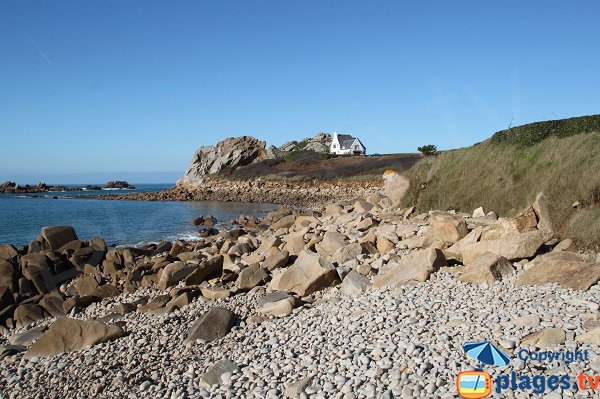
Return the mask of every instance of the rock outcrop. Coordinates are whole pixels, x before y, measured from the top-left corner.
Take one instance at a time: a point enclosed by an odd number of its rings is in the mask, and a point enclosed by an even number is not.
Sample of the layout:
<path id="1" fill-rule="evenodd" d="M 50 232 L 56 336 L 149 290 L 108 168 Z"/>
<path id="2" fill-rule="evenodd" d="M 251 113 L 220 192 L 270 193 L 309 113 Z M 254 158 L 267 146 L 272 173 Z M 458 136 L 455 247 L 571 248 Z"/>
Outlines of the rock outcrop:
<path id="1" fill-rule="evenodd" d="M 198 149 L 193 156 L 191 163 L 182 179 L 178 181 L 178 185 L 189 186 L 194 186 L 203 181 L 206 175 L 213 174 L 220 172 L 227 168 L 233 169 L 262 160 L 267 159 L 266 143 L 250 136 L 243 136 L 235 138 L 228 138 L 218 143 L 214 146 L 204 146 Z"/>

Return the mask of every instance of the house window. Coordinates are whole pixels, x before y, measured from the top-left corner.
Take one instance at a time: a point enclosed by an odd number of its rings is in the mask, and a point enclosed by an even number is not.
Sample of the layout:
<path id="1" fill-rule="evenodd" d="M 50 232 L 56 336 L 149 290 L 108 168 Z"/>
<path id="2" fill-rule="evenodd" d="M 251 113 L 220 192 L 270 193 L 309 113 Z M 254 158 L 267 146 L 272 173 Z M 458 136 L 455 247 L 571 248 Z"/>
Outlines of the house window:
<path id="1" fill-rule="evenodd" d="M 357 150 L 358 150 L 358 145 L 354 145 L 354 149 Z"/>

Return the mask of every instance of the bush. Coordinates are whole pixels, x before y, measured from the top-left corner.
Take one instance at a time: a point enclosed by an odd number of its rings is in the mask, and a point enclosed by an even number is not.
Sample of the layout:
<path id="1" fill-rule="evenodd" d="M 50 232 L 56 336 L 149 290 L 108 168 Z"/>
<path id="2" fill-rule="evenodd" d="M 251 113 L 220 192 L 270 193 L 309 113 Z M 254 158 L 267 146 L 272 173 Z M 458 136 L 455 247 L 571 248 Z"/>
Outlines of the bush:
<path id="1" fill-rule="evenodd" d="M 541 122 L 537 122 L 511 128 L 497 132 L 493 136 L 491 140 L 494 143 L 501 143 L 516 144 L 530 146 L 540 142 L 552 136 L 559 137 L 568 137 L 573 135 L 585 133 L 600 132 L 600 115 L 593 115 L 557 120 L 553 120 Z"/>
<path id="2" fill-rule="evenodd" d="M 428 145 L 425 145 L 417 148 L 417 150 L 423 154 L 424 155 L 433 155 L 437 154 L 437 146 L 435 145 L 430 145 L 432 144 Z"/>

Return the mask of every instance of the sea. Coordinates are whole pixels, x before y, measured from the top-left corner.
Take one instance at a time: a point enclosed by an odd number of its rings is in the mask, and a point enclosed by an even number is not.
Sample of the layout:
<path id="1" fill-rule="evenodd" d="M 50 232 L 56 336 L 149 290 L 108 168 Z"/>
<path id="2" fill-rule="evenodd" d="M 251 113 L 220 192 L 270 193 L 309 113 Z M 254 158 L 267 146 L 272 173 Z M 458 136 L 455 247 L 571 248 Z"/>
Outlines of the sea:
<path id="1" fill-rule="evenodd" d="M 152 201 L 106 200 L 86 198 L 86 196 L 102 194 L 118 194 L 157 191 L 172 188 L 175 184 L 133 184 L 136 189 L 124 190 L 71 191 L 28 194 L 0 194 L 0 244 L 12 243 L 16 246 L 26 245 L 38 236 L 42 227 L 54 225 L 68 225 L 73 226 L 79 238 L 85 240 L 98 236 L 104 238 L 109 246 L 138 246 L 163 240 L 199 240 L 198 227 L 192 225 L 191 220 L 198 216 L 213 215 L 218 221 L 217 228 L 227 226 L 231 220 L 237 219 L 241 215 L 263 216 L 277 207 L 272 204 L 207 201 Z M 87 184 L 65 186 L 69 187 L 81 187 Z"/>

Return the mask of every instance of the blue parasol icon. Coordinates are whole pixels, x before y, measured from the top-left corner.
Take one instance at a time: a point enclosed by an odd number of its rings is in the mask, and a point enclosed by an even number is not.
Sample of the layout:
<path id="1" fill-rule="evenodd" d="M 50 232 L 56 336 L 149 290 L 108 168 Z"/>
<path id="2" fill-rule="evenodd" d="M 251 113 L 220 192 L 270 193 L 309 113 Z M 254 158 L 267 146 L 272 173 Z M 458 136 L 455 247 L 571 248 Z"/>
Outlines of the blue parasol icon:
<path id="1" fill-rule="evenodd" d="M 510 362 L 510 358 L 489 341 L 485 341 L 481 342 L 466 342 L 463 347 L 466 354 L 471 357 L 483 363 L 494 366 L 507 366 Z"/>

